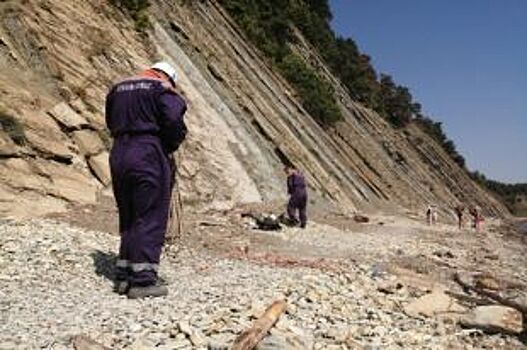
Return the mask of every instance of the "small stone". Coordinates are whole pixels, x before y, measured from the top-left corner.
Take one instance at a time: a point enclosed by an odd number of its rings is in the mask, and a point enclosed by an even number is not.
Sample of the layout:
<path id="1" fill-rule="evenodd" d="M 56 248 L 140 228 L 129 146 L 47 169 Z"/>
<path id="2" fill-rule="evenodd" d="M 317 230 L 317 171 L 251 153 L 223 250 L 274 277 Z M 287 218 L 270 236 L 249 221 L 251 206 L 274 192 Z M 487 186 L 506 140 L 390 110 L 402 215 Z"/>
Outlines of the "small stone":
<path id="1" fill-rule="evenodd" d="M 129 330 L 134 333 L 135 333 L 139 332 L 142 328 L 142 325 L 138 323 L 133 323 L 129 326 Z"/>
<path id="2" fill-rule="evenodd" d="M 193 332 L 188 321 L 181 321 L 179 322 L 178 323 L 178 330 L 187 336 L 191 336 Z"/>
<path id="3" fill-rule="evenodd" d="M 7 341 L 8 342 L 4 342 L 0 343 L 0 350 L 10 350 L 18 348 L 17 344 L 15 342 Z"/>
<path id="4" fill-rule="evenodd" d="M 207 347 L 208 350 L 228 350 L 229 348 L 229 346 L 225 344 L 219 343 L 209 343 Z"/>
<path id="5" fill-rule="evenodd" d="M 476 287 L 484 289 L 495 290 L 500 290 L 501 288 L 500 282 L 493 277 L 494 276 L 486 275 L 482 275 L 484 276 L 479 276 L 475 278 L 476 282 Z"/>
<path id="6" fill-rule="evenodd" d="M 137 340 L 131 345 L 130 350 L 150 350 L 154 348 L 156 344 L 153 344 L 150 340 L 143 338 L 141 338 Z"/>
<path id="7" fill-rule="evenodd" d="M 256 346 L 255 350 L 301 350 L 309 348 L 308 344 L 302 339 L 296 335 L 292 333 L 280 332 L 274 332 L 266 337 Z"/>
<path id="8" fill-rule="evenodd" d="M 175 350 L 180 349 L 191 349 L 192 347 L 192 345 L 189 340 L 185 339 L 181 339 L 183 340 L 174 340 L 168 341 L 165 345 L 165 347 Z"/>
<path id="9" fill-rule="evenodd" d="M 400 282 L 396 281 L 385 281 L 378 284 L 377 290 L 383 293 L 388 294 L 393 294 L 398 290 L 400 290 L 403 286 Z"/>
<path id="10" fill-rule="evenodd" d="M 192 336 L 191 334 L 190 336 L 190 340 L 193 345 L 197 347 L 201 347 L 202 346 L 206 343 L 206 339 L 205 338 L 201 332 L 193 332 Z"/>

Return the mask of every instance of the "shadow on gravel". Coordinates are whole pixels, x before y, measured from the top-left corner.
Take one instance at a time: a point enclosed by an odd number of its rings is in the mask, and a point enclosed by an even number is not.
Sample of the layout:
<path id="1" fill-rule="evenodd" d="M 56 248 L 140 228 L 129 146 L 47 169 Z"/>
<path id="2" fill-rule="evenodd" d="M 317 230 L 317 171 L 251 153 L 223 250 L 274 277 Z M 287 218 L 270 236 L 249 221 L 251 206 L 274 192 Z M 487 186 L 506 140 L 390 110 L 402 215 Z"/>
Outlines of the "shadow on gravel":
<path id="1" fill-rule="evenodd" d="M 523 344 L 527 346 L 527 325 L 524 325 L 524 329 L 523 332 L 519 335 L 519 339 Z M 524 320 L 527 319 L 526 317 L 527 315 L 524 315 Z"/>
<path id="2" fill-rule="evenodd" d="M 103 276 L 111 281 L 115 281 L 115 264 L 117 259 L 117 255 L 113 253 L 109 252 L 105 252 L 98 250 L 90 254 L 92 258 L 95 269 L 95 273 L 99 276 Z"/>

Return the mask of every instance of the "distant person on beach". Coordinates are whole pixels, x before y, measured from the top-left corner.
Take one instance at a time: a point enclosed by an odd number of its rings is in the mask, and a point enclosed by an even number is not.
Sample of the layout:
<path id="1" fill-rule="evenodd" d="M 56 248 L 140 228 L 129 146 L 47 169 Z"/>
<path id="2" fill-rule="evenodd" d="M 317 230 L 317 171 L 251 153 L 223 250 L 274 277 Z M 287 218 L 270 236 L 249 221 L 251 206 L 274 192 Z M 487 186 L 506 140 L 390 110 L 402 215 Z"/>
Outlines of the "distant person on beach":
<path id="1" fill-rule="evenodd" d="M 438 218 L 438 211 L 436 206 L 432 206 L 432 224 L 435 225 L 437 224 Z"/>
<path id="2" fill-rule="evenodd" d="M 473 227 L 477 233 L 478 231 L 479 233 L 481 226 L 481 222 L 482 224 L 483 219 L 482 215 L 481 210 L 482 209 L 477 206 L 473 206 L 469 211 L 473 219 Z"/>
<path id="3" fill-rule="evenodd" d="M 168 221 L 175 164 L 172 154 L 178 148 L 185 138 L 187 130 L 183 119 L 187 108 L 185 100 L 176 92 L 176 70 L 167 62 L 158 62 L 138 75 L 119 82 L 110 89 L 106 99 L 106 122 L 114 141 L 110 156 L 110 166 L 114 193 L 119 213 L 119 226 L 121 240 L 118 259 L 116 263 L 116 278 L 115 291 L 120 294 L 126 294 L 130 298 L 158 297 L 169 294 L 167 287 L 159 283 L 157 274 Z"/>
<path id="4" fill-rule="evenodd" d="M 299 223 L 301 228 L 305 228 L 307 223 L 307 199 L 308 199 L 305 179 L 302 173 L 292 166 L 288 166 L 284 169 L 287 175 L 287 191 L 290 198 L 288 202 L 287 209 L 288 218 L 291 223 L 295 225 Z M 298 213 L 298 219 L 297 216 L 297 211 Z"/>
<path id="5" fill-rule="evenodd" d="M 458 228 L 461 230 L 463 227 L 463 217 L 465 209 L 464 206 L 460 205 L 459 205 L 454 208 L 458 221 Z"/>
<path id="6" fill-rule="evenodd" d="M 437 221 L 438 216 L 436 207 L 432 205 L 427 206 L 426 215 L 427 224 L 430 225 L 434 225 L 438 222 Z"/>

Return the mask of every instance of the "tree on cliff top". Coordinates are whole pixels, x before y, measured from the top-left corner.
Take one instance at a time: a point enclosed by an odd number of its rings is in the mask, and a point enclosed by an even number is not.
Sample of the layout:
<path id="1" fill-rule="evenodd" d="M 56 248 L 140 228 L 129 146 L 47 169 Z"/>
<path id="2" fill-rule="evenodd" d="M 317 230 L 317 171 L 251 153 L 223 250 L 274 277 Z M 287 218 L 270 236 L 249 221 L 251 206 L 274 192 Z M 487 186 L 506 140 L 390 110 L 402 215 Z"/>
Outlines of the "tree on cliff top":
<path id="1" fill-rule="evenodd" d="M 296 90 L 304 108 L 313 116 L 318 123 L 326 127 L 343 118 L 341 112 L 337 105 L 331 84 L 322 77 L 300 57 L 291 51 L 288 44 L 292 39 L 291 28 L 290 0 L 222 0 L 222 4 L 241 27 L 254 44 L 261 50 L 276 68 Z M 324 5 L 321 1 L 319 5 Z"/>

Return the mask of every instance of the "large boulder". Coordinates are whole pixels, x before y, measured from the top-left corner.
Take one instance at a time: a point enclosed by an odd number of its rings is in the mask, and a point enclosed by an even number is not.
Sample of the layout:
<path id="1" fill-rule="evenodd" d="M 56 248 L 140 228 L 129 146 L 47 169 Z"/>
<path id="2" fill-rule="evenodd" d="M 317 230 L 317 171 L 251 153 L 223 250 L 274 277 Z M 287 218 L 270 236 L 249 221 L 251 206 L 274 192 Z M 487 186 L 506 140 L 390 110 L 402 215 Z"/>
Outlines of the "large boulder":
<path id="1" fill-rule="evenodd" d="M 47 160 L 39 159 L 10 158 L 0 161 L 0 180 L 5 187 L 4 198 L 6 202 L 17 202 L 18 206 L 29 213 L 35 213 L 35 209 L 29 210 L 39 204 L 43 205 L 42 211 L 47 212 L 50 205 L 44 203 L 49 203 L 61 210 L 65 202 L 72 202 L 84 204 L 96 204 L 98 190 L 97 183 L 89 177 L 88 173 L 75 167 Z M 54 201 L 50 198 L 57 198 L 61 201 Z M 47 196 L 51 200 L 45 200 Z"/>
<path id="2" fill-rule="evenodd" d="M 308 340 L 298 335 L 289 331 L 279 330 L 273 330 L 270 334 L 263 339 L 255 348 L 257 350 L 298 350 L 312 348 L 308 345 L 309 341 Z"/>
<path id="3" fill-rule="evenodd" d="M 480 306 L 474 309 L 460 320 L 461 325 L 468 327 L 478 328 L 492 333 L 499 332 L 514 334 L 520 334 L 523 330 L 523 320 L 522 313 L 513 308 L 499 305 L 490 305 L 486 306 Z"/>
<path id="4" fill-rule="evenodd" d="M 49 196 L 35 191 L 22 189 L 20 190 L 12 188 L 2 183 L 0 186 L 0 197 L 2 200 L 2 206 L 0 206 L 0 215 L 4 217 L 7 216 L 12 216 L 20 218 L 33 218 L 46 215 L 51 213 L 62 212 L 67 209 L 67 202 L 64 200 L 53 196 Z"/>
<path id="5" fill-rule="evenodd" d="M 97 183 L 89 174 L 85 169 L 50 161 L 39 159 L 32 161 L 33 172 L 40 174 L 48 180 L 44 187 L 41 190 L 52 195 L 74 203 L 87 204 L 95 204 L 97 200 L 97 194 L 100 188 Z"/>
<path id="6" fill-rule="evenodd" d="M 476 287 L 483 289 L 494 290 L 500 290 L 502 287 L 500 281 L 498 280 L 494 277 L 490 275 L 480 275 L 482 276 L 477 276 L 475 277 L 475 281 Z"/>
<path id="7" fill-rule="evenodd" d="M 458 304 L 455 299 L 448 295 L 443 290 L 434 290 L 433 292 L 425 295 L 417 299 L 405 306 L 404 310 L 406 314 L 413 317 L 424 316 L 432 317 L 437 315 L 452 316 L 460 315 L 466 311 L 465 308 Z"/>
<path id="8" fill-rule="evenodd" d="M 58 160 L 62 160 L 67 162 L 71 162 L 75 155 L 68 147 L 69 141 L 59 136 L 59 134 L 48 134 L 44 132 L 30 129 L 25 132 L 28 142 L 32 147 L 32 148 L 45 157 L 50 157 Z"/>
<path id="9" fill-rule="evenodd" d="M 21 158 L 12 158 L 0 161 L 0 179 L 2 183 L 14 189 L 19 190 L 40 192 L 45 193 L 44 189 L 49 182 L 49 179 L 44 176 L 37 171 L 35 169 L 29 161 Z"/>

